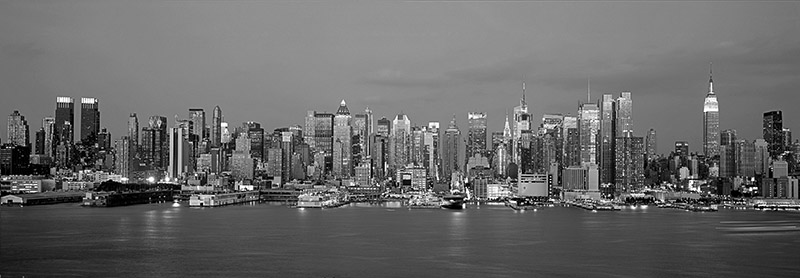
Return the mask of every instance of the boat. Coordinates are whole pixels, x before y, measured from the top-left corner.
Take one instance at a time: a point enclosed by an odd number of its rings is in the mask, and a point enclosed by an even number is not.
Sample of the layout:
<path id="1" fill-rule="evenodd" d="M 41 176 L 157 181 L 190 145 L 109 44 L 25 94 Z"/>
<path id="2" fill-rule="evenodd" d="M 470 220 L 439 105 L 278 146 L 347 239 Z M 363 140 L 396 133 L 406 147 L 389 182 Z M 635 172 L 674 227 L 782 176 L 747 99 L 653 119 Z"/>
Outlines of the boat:
<path id="1" fill-rule="evenodd" d="M 412 195 L 408 201 L 406 206 L 410 209 L 437 209 L 441 207 L 442 199 L 431 194 L 419 194 L 415 195 Z"/>
<path id="2" fill-rule="evenodd" d="M 342 206 L 349 203 L 348 200 L 348 195 L 335 189 L 330 190 L 320 191 L 307 191 L 298 196 L 298 202 L 295 208 L 334 208 Z"/>
<path id="3" fill-rule="evenodd" d="M 457 194 L 452 194 L 442 197 L 441 205 L 440 206 L 441 208 L 450 209 L 455 209 L 457 210 L 466 209 L 466 207 L 465 196 L 461 194 L 455 193 Z"/>
<path id="4" fill-rule="evenodd" d="M 259 200 L 259 191 L 248 191 L 246 192 L 218 193 L 204 194 L 192 194 L 189 199 L 189 207 L 213 207 L 222 206 Z"/>

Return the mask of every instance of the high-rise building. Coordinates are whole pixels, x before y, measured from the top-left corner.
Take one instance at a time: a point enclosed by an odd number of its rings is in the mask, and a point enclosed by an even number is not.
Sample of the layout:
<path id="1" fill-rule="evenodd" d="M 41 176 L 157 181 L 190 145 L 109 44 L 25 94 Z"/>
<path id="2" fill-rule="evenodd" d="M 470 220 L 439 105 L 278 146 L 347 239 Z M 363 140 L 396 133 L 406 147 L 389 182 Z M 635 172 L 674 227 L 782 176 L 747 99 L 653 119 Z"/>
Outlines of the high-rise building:
<path id="1" fill-rule="evenodd" d="M 281 182 L 288 182 L 291 178 L 291 170 L 294 163 L 293 159 L 294 149 L 293 138 L 294 134 L 291 132 L 281 132 L 281 145 L 280 143 L 281 151 Z"/>
<path id="2" fill-rule="evenodd" d="M 81 141 L 84 143 L 88 143 L 92 144 L 97 143 L 97 136 L 100 131 L 100 120 L 99 103 L 96 98 L 84 97 L 81 100 Z"/>
<path id="3" fill-rule="evenodd" d="M 44 128 L 40 128 L 40 130 L 36 131 L 35 134 L 35 144 L 34 142 L 35 151 L 34 153 L 38 155 L 44 155 L 45 143 L 45 132 Z"/>
<path id="4" fill-rule="evenodd" d="M 167 123 L 167 118 L 163 116 L 151 116 L 148 122 L 148 126 L 142 128 L 140 154 L 142 162 L 154 169 L 166 169 L 169 162 L 169 143 Z"/>
<path id="5" fill-rule="evenodd" d="M 480 154 L 482 156 L 488 156 L 486 151 L 487 145 L 486 139 L 487 137 L 487 118 L 485 113 L 479 112 L 468 112 L 468 123 L 469 125 L 467 141 L 466 152 L 467 157 L 472 157 L 476 154 Z"/>
<path id="6" fill-rule="evenodd" d="M 29 126 L 25 117 L 15 110 L 12 114 L 9 115 L 7 123 L 7 133 L 8 143 L 18 146 L 30 146 L 30 139 Z"/>
<path id="7" fill-rule="evenodd" d="M 623 119 L 618 119 L 618 106 L 626 102 L 622 97 L 616 103 L 611 94 L 604 94 L 601 103 L 600 140 L 600 155 L 601 157 L 599 166 L 600 170 L 601 182 L 605 184 L 615 182 L 615 173 L 616 169 L 615 164 L 616 159 L 615 152 L 616 137 L 621 137 L 622 132 L 617 131 L 618 122 L 622 123 Z M 619 108 L 620 114 L 623 109 Z"/>
<path id="8" fill-rule="evenodd" d="M 657 134 L 655 129 L 651 128 L 648 133 L 646 139 L 645 146 L 646 144 L 646 161 L 654 160 L 657 156 Z"/>
<path id="9" fill-rule="evenodd" d="M 522 95 L 519 106 L 514 107 L 513 113 L 514 121 L 512 131 L 513 140 L 511 153 L 512 155 L 512 161 L 518 165 L 519 165 L 520 161 L 519 148 L 518 144 L 523 132 L 531 130 L 531 126 L 532 116 L 528 112 L 528 108 L 525 97 L 525 84 L 523 81 L 522 88 Z"/>
<path id="10" fill-rule="evenodd" d="M 127 136 L 122 136 L 119 140 L 115 140 L 115 144 L 114 148 L 116 157 L 115 158 L 115 173 L 125 178 L 131 178 L 132 176 L 130 161 L 130 143 L 133 141 Z"/>
<path id="11" fill-rule="evenodd" d="M 456 116 L 454 115 L 450 123 L 448 128 L 444 133 L 444 138 L 442 152 L 442 168 L 443 178 L 447 179 L 449 180 L 453 173 L 459 171 L 460 169 L 458 161 L 458 151 L 460 139 L 460 135 L 461 135 L 456 123 Z"/>
<path id="12" fill-rule="evenodd" d="M 368 158 L 369 160 L 368 152 L 369 143 L 368 136 L 368 122 L 370 116 L 366 113 L 362 114 L 357 114 L 352 119 L 351 125 L 352 163 L 351 167 L 355 170 L 355 165 L 368 164 Z"/>
<path id="13" fill-rule="evenodd" d="M 392 125 L 390 129 L 390 157 L 389 164 L 391 169 L 401 169 L 409 163 L 409 153 L 411 129 L 411 122 L 406 114 L 398 114 L 392 122 Z"/>
<path id="14" fill-rule="evenodd" d="M 315 113 L 314 116 L 315 120 L 314 137 L 315 144 L 314 142 L 316 152 L 321 154 L 324 161 L 323 170 L 324 172 L 328 172 L 332 170 L 333 165 L 333 146 L 334 114 L 328 113 Z"/>
<path id="15" fill-rule="evenodd" d="M 230 130 L 228 129 L 228 125 L 229 126 L 227 122 L 223 122 L 220 124 L 221 134 L 221 143 L 223 144 L 227 144 L 231 142 L 232 138 L 232 136 Z"/>
<path id="16" fill-rule="evenodd" d="M 335 116 L 334 117 L 333 138 L 334 142 L 333 155 L 333 173 L 335 177 L 347 178 L 352 176 L 352 137 L 351 116 L 348 108 L 347 108 L 345 100 L 342 100 Z"/>
<path id="17" fill-rule="evenodd" d="M 765 112 L 763 115 L 763 139 L 768 143 L 769 147 L 770 158 L 777 159 L 786 149 L 783 128 L 782 111 L 778 110 Z"/>
<path id="18" fill-rule="evenodd" d="M 98 146 L 100 150 L 110 150 L 112 147 L 112 138 L 111 134 L 106 128 L 102 128 L 97 137 Z"/>
<path id="19" fill-rule="evenodd" d="M 56 132 L 57 130 L 55 126 L 56 120 L 52 117 L 44 117 L 42 120 L 42 127 L 44 130 L 44 150 L 43 154 L 50 157 L 54 157 L 54 152 L 56 144 L 55 142 L 56 138 Z"/>
<path id="20" fill-rule="evenodd" d="M 688 157 L 689 155 L 689 143 L 686 141 L 676 141 L 675 144 L 675 155 L 677 156 L 684 157 Z"/>
<path id="21" fill-rule="evenodd" d="M 644 184 L 644 139 L 641 137 L 616 137 L 616 175 L 615 173 L 616 182 L 615 186 L 617 192 L 627 192 L 634 189 L 640 189 Z"/>
<path id="22" fill-rule="evenodd" d="M 440 174 L 439 175 L 440 163 L 440 149 L 439 145 L 440 139 L 439 135 L 440 133 L 440 127 L 439 122 L 429 122 L 426 130 L 424 136 L 424 143 L 426 147 L 427 159 L 427 163 L 424 163 L 428 170 L 428 177 L 434 180 L 439 180 Z"/>
<path id="23" fill-rule="evenodd" d="M 128 120 L 128 139 L 130 142 L 130 151 L 129 155 L 132 157 L 136 156 L 138 152 L 139 138 L 139 126 L 138 117 L 136 113 L 131 113 Z"/>
<path id="24" fill-rule="evenodd" d="M 265 137 L 264 130 L 259 123 L 251 121 L 247 121 L 243 125 L 247 133 L 247 137 L 250 141 L 250 154 L 251 158 L 261 161 L 265 161 L 264 151 L 265 141 Z"/>
<path id="25" fill-rule="evenodd" d="M 211 143 L 212 147 L 218 147 L 221 145 L 222 137 L 222 129 L 221 131 L 222 125 L 223 117 L 221 108 L 219 106 L 215 106 L 212 116 L 212 122 L 210 130 L 211 130 Z"/>
<path id="26" fill-rule="evenodd" d="M 581 145 L 578 121 L 578 117 L 569 116 L 564 117 L 562 133 L 563 131 L 563 164 L 565 167 L 581 165 Z"/>
<path id="27" fill-rule="evenodd" d="M 720 177 L 733 177 L 737 176 L 736 153 L 736 131 L 732 129 L 728 129 L 723 131 L 720 135 L 720 167 L 719 171 Z"/>
<path id="28" fill-rule="evenodd" d="M 755 145 L 753 141 L 750 141 L 741 139 L 736 141 L 735 158 L 737 176 L 741 177 L 750 178 L 755 176 L 755 155 L 756 157 Z"/>
<path id="29" fill-rule="evenodd" d="M 580 106 L 579 113 L 579 125 L 580 147 L 580 156 L 582 165 L 593 164 L 598 164 L 598 159 L 599 155 L 598 150 L 598 141 L 600 130 L 600 112 L 597 104 L 591 103 L 585 103 Z"/>
<path id="30" fill-rule="evenodd" d="M 206 131 L 206 121 L 205 112 L 203 108 L 189 108 L 190 118 L 193 124 L 192 129 L 192 134 L 197 136 L 197 142 L 200 142 L 209 137 Z"/>
<path id="31" fill-rule="evenodd" d="M 386 137 L 390 137 L 391 131 L 392 121 L 384 117 L 380 118 L 377 122 L 376 134 Z"/>
<path id="32" fill-rule="evenodd" d="M 754 159 L 755 157 L 754 165 L 755 169 L 755 173 L 767 177 L 769 176 L 769 169 L 770 161 L 769 144 L 763 139 L 756 139 L 754 144 L 755 154 Z"/>
<path id="33" fill-rule="evenodd" d="M 72 128 L 74 125 L 74 99 L 71 97 L 65 97 L 61 96 L 57 98 L 55 117 L 55 139 L 54 145 L 64 142 L 68 144 L 72 143 L 74 139 L 72 136 L 73 132 Z"/>
<path id="34" fill-rule="evenodd" d="M 713 79 L 710 73 L 709 84 L 709 91 L 704 101 L 703 132 L 703 148 L 705 156 L 710 158 L 720 154 L 719 141 L 720 137 L 719 128 L 719 107 L 717 97 L 713 89 Z"/>
<path id="35" fill-rule="evenodd" d="M 632 103 L 631 92 L 622 92 L 620 96 L 616 101 L 616 118 L 617 124 L 615 129 L 616 133 L 616 137 L 632 137 L 634 132 L 633 123 L 632 107 Z"/>
<path id="36" fill-rule="evenodd" d="M 187 139 L 188 134 L 185 134 L 188 128 L 178 126 L 170 129 L 169 136 L 169 160 L 167 172 L 169 177 L 172 179 L 182 178 L 185 173 L 191 172 L 190 161 L 191 147 Z"/>

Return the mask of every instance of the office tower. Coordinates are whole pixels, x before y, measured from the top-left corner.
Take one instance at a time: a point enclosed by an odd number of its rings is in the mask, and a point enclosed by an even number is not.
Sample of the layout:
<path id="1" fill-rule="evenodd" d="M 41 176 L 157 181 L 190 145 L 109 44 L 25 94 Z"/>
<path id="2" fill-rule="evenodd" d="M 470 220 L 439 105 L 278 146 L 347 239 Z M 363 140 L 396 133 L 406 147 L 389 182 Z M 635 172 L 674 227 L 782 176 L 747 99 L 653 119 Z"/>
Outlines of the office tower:
<path id="1" fill-rule="evenodd" d="M 389 137 L 379 134 L 374 134 L 372 137 L 372 145 L 373 149 L 371 157 L 372 157 L 372 164 L 374 176 L 378 180 L 382 180 L 386 177 L 386 173 L 388 168 L 388 162 L 390 154 L 390 142 Z"/>
<path id="2" fill-rule="evenodd" d="M 227 122 L 221 122 L 220 126 L 221 134 L 221 141 L 220 139 L 221 144 L 227 144 L 231 142 L 232 138 L 232 136 L 228 127 L 229 126 Z"/>
<path id="3" fill-rule="evenodd" d="M 172 179 L 179 179 L 186 173 L 191 172 L 190 161 L 191 147 L 187 139 L 189 137 L 187 133 L 188 127 L 184 126 L 177 126 L 169 129 L 169 160 L 167 172 L 169 177 Z"/>
<path id="4" fill-rule="evenodd" d="M 138 117 L 136 113 L 131 113 L 128 120 L 128 140 L 132 142 L 130 142 L 130 156 L 132 157 L 136 156 L 138 152 L 139 138 L 139 126 Z"/>
<path id="5" fill-rule="evenodd" d="M 785 142 L 783 130 L 782 111 L 778 110 L 765 112 L 763 115 L 763 139 L 768 143 L 770 156 L 773 159 L 777 159 L 785 150 Z"/>
<path id="6" fill-rule="evenodd" d="M 646 161 L 654 160 L 657 156 L 657 135 L 656 131 L 652 128 L 651 128 L 648 133 L 646 139 L 645 146 L 646 144 Z"/>
<path id="7" fill-rule="evenodd" d="M 439 122 L 429 122 L 425 134 L 425 143 L 428 157 L 427 159 L 428 161 L 426 167 L 428 167 L 428 176 L 435 181 L 438 181 L 441 175 L 439 171 L 440 167 L 440 126 Z"/>
<path id="8" fill-rule="evenodd" d="M 632 137 L 634 132 L 633 124 L 632 107 L 632 100 L 630 92 L 622 92 L 620 97 L 616 101 L 616 120 L 617 122 L 615 130 L 616 132 L 616 137 Z"/>
<path id="9" fill-rule="evenodd" d="M 736 155 L 736 131 L 732 129 L 722 131 L 720 135 L 720 151 L 719 156 L 720 154 L 720 177 L 733 177 L 737 176 Z"/>
<path id="10" fill-rule="evenodd" d="M 755 173 L 764 176 L 769 176 L 770 155 L 769 150 L 769 144 L 763 139 L 756 139 L 754 143 L 755 153 L 755 162 L 754 160 Z"/>
<path id="11" fill-rule="evenodd" d="M 55 142 L 56 138 L 56 127 L 55 125 L 56 121 L 54 117 L 44 117 L 42 120 L 42 127 L 44 130 L 45 135 L 44 142 L 44 152 L 43 154 L 50 157 L 54 157 L 54 152 L 56 144 Z"/>
<path id="12" fill-rule="evenodd" d="M 291 171 L 293 167 L 293 160 L 294 149 L 293 138 L 294 134 L 291 132 L 281 132 L 281 141 L 280 145 L 281 149 L 281 180 L 285 182 L 291 180 Z"/>
<path id="13" fill-rule="evenodd" d="M 97 143 L 97 136 L 100 131 L 100 120 L 99 103 L 96 98 L 83 97 L 81 100 L 81 142 L 92 144 Z"/>
<path id="14" fill-rule="evenodd" d="M 209 137 L 207 133 L 206 135 L 205 129 L 206 125 L 206 120 L 205 113 L 203 108 L 189 108 L 189 112 L 190 118 L 193 124 L 192 129 L 192 134 L 197 136 L 196 141 L 200 142 Z"/>
<path id="15" fill-rule="evenodd" d="M 604 94 L 601 103 L 600 140 L 600 167 L 601 183 L 615 183 L 615 163 L 616 159 L 615 152 L 616 137 L 624 137 L 619 135 L 623 133 L 617 131 L 618 122 L 622 123 L 623 121 L 617 117 L 618 103 L 613 98 L 612 94 Z M 620 96 L 619 106 L 626 102 Z"/>
<path id="16" fill-rule="evenodd" d="M 467 157 L 472 157 L 476 154 L 486 157 L 487 155 L 486 151 L 487 125 L 487 118 L 485 113 L 477 112 L 468 112 L 468 132 L 466 153 Z"/>
<path id="17" fill-rule="evenodd" d="M 254 160 L 248 153 L 244 153 L 237 152 L 231 155 L 231 175 L 236 181 L 249 180 L 253 179 L 255 169 L 254 164 Z"/>
<path id="18" fill-rule="evenodd" d="M 709 91 L 704 101 L 703 134 L 703 148 L 705 156 L 709 158 L 720 155 L 719 140 L 720 136 L 719 129 L 719 107 L 717 97 L 713 89 L 713 79 L 710 73 L 709 84 Z"/>
<path id="19" fill-rule="evenodd" d="M 169 162 L 169 143 L 167 123 L 167 118 L 163 116 L 151 116 L 148 122 L 148 126 L 142 128 L 140 154 L 142 161 L 147 165 L 155 169 L 166 169 Z"/>
<path id="20" fill-rule="evenodd" d="M 129 178 L 133 176 L 131 176 L 130 157 L 130 145 L 132 141 L 128 136 L 122 136 L 119 140 L 115 140 L 114 148 L 116 157 L 115 158 L 115 173 L 122 176 L 124 178 Z"/>
<path id="21" fill-rule="evenodd" d="M 585 103 L 580 106 L 579 113 L 579 125 L 580 147 L 580 156 L 582 165 L 591 164 L 598 164 L 598 159 L 599 155 L 598 150 L 598 139 L 600 131 L 600 112 L 597 104 L 591 103 Z"/>
<path id="22" fill-rule="evenodd" d="M 403 114 L 398 114 L 392 122 L 392 125 L 390 129 L 390 152 L 391 152 L 389 164 L 391 168 L 395 170 L 400 169 L 407 165 L 409 162 L 409 153 L 411 129 L 411 123 L 407 115 Z"/>
<path id="23" fill-rule="evenodd" d="M 755 158 L 756 154 L 755 149 L 755 145 L 753 141 L 751 141 L 740 139 L 735 142 L 735 163 L 737 168 L 736 172 L 738 177 L 751 178 L 755 176 Z"/>
<path id="24" fill-rule="evenodd" d="M 70 123 L 71 126 L 74 121 L 74 99 L 71 97 L 65 97 L 61 96 L 57 98 L 55 115 L 54 138 L 54 146 L 63 141 L 70 143 L 74 141 L 72 137 L 64 138 L 64 134 L 65 135 L 73 134 L 71 130 L 65 130 L 65 123 Z"/>
<path id="25" fill-rule="evenodd" d="M 417 126 L 412 126 L 411 131 L 410 139 L 409 156 L 410 164 L 417 166 L 424 166 L 425 161 L 427 156 L 425 151 L 424 138 L 424 131 L 425 127 Z"/>
<path id="26" fill-rule="evenodd" d="M 316 120 L 316 112 L 312 110 L 308 110 L 304 121 L 303 132 L 304 137 L 303 139 L 312 149 L 316 148 L 315 132 Z"/>
<path id="27" fill-rule="evenodd" d="M 512 142 L 513 140 L 511 153 L 513 162 L 519 165 L 520 159 L 518 147 L 519 147 L 517 143 L 522 135 L 523 131 L 527 131 L 531 130 L 531 124 L 532 116 L 528 112 L 528 107 L 525 98 L 525 84 L 523 81 L 522 88 L 522 96 L 520 100 L 520 106 L 514 107 L 513 114 L 514 118 L 514 123 L 512 129 Z"/>
<path id="28" fill-rule="evenodd" d="M 365 163 L 369 159 L 368 152 L 369 154 L 368 148 L 369 144 L 367 126 L 369 116 L 366 114 L 357 114 L 352 118 L 351 125 L 351 141 L 352 147 L 351 158 L 352 156 L 351 166 L 355 172 L 355 166 Z"/>
<path id="29" fill-rule="evenodd" d="M 452 173 L 460 171 L 458 160 L 458 151 L 460 139 L 460 132 L 456 124 L 456 118 L 455 114 L 450 122 L 448 129 L 445 131 L 442 152 L 442 177 L 448 181 L 451 177 Z"/>
<path id="30" fill-rule="evenodd" d="M 384 117 L 380 118 L 377 122 L 376 134 L 386 137 L 390 137 L 391 131 L 392 121 Z"/>
<path id="31" fill-rule="evenodd" d="M 314 113 L 315 121 L 314 136 L 316 152 L 321 153 L 324 160 L 323 171 L 328 172 L 332 170 L 333 141 L 334 119 L 334 114 L 328 113 Z"/>
<path id="32" fill-rule="evenodd" d="M 334 117 L 333 138 L 334 142 L 333 155 L 333 175 L 336 177 L 350 177 L 352 172 L 351 162 L 352 158 L 352 145 L 351 141 L 352 137 L 351 116 L 348 108 L 347 108 L 345 100 L 342 100 L 335 116 Z"/>
<path id="33" fill-rule="evenodd" d="M 211 139 L 211 147 L 219 147 L 221 143 L 222 131 L 221 133 L 222 123 L 223 117 L 221 108 L 219 106 L 215 106 L 212 115 L 212 123 L 210 128 L 211 134 L 210 133 Z"/>
<path id="34" fill-rule="evenodd" d="M 29 146 L 30 144 L 29 127 L 25 117 L 15 110 L 12 114 L 9 115 L 7 123 L 7 133 L 8 143 L 18 146 Z"/>
<path id="35" fill-rule="evenodd" d="M 615 176 L 616 180 L 616 192 L 627 192 L 634 189 L 640 189 L 644 184 L 644 139 L 641 137 L 616 137 L 616 172 Z"/>
<path id="36" fill-rule="evenodd" d="M 34 153 L 38 155 L 42 155 L 44 154 L 45 142 L 45 132 L 44 128 L 40 128 L 40 130 L 36 131 L 35 134 L 35 144 L 34 142 L 35 151 Z"/>
<path id="37" fill-rule="evenodd" d="M 675 144 L 675 155 L 678 156 L 683 157 L 687 157 L 689 154 L 689 143 L 685 141 L 676 141 Z"/>
<path id="38" fill-rule="evenodd" d="M 371 144 L 371 140 L 368 140 L 369 136 L 374 133 L 374 120 L 373 111 L 367 107 L 364 114 L 366 118 L 365 121 L 365 133 L 362 140 L 366 143 L 364 145 L 365 157 L 369 157 L 371 154 L 372 148 Z"/>
<path id="39" fill-rule="evenodd" d="M 562 123 L 562 154 L 563 157 L 562 162 L 564 167 L 575 166 L 579 166 L 581 161 L 580 154 L 580 141 L 578 121 L 578 117 L 569 116 L 565 116 Z"/>
<path id="40" fill-rule="evenodd" d="M 110 150 L 112 147 L 112 139 L 111 134 L 106 128 L 102 128 L 97 137 L 98 146 L 100 150 Z"/>
<path id="41" fill-rule="evenodd" d="M 264 155 L 265 137 L 264 130 L 259 123 L 251 121 L 243 123 L 243 128 L 246 132 L 250 142 L 250 154 L 251 158 L 263 161 L 265 157 Z M 237 151 L 239 150 L 237 147 Z"/>

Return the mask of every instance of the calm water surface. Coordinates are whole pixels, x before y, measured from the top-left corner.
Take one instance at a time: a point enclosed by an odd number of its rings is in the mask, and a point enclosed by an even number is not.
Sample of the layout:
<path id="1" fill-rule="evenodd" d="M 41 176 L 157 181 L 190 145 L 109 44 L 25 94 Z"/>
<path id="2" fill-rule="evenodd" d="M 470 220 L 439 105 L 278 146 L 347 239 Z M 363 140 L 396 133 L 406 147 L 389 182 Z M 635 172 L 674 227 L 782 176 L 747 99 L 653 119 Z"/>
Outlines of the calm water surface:
<path id="1" fill-rule="evenodd" d="M 300 210 L 274 204 L 256 204 L 203 209 L 157 204 L 110 208 L 83 208 L 76 204 L 0 208 L 0 275 L 4 277 L 70 277 L 432 277 L 756 277 L 800 277 L 800 232 L 729 234 L 718 230 L 721 221 L 747 221 L 800 220 L 799 212 L 722 211 L 715 213 L 699 213 L 655 208 L 594 213 L 575 208 L 555 207 L 520 213 L 501 206 L 472 206 L 464 211 L 434 210 L 412 210 L 384 205 L 352 205 L 336 209 Z"/>

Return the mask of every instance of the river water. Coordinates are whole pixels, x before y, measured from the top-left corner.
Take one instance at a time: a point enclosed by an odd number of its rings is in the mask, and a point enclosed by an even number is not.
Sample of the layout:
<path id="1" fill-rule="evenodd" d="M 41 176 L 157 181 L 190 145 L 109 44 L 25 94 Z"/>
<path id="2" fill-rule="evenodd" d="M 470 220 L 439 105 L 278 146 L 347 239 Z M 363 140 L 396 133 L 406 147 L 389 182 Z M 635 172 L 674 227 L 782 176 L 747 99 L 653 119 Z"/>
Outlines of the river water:
<path id="1" fill-rule="evenodd" d="M 335 209 L 293 209 L 277 204 L 252 204 L 213 208 L 175 207 L 170 203 L 108 208 L 85 208 L 75 204 L 0 208 L 0 277 L 11 277 L 248 277 L 800 277 L 800 232 L 758 233 L 730 233 L 717 229 L 726 221 L 750 221 L 769 223 L 776 220 L 800 221 L 800 212 L 722 211 L 712 213 L 700 213 L 658 208 L 628 209 L 617 212 L 591 212 L 576 208 L 556 207 L 518 213 L 502 206 L 472 206 L 463 211 L 433 209 L 410 210 L 392 205 L 351 205 Z"/>

